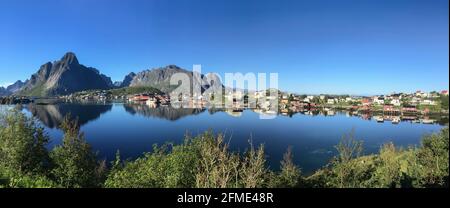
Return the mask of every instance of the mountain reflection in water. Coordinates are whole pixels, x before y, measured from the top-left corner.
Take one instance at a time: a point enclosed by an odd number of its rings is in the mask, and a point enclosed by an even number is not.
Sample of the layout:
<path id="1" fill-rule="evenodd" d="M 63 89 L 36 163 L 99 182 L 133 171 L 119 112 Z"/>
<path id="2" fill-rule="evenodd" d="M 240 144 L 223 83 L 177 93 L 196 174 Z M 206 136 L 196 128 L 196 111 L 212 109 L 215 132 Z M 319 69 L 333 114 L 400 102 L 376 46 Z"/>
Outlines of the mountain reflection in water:
<path id="1" fill-rule="evenodd" d="M 54 104 L 40 105 L 30 104 L 23 107 L 32 114 L 36 118 L 42 122 L 46 126 L 50 128 L 58 128 L 61 124 L 65 116 L 70 116 L 71 119 L 78 119 L 78 123 L 82 126 L 90 122 L 99 118 L 104 113 L 111 111 L 113 104 L 78 104 L 67 103 L 63 104 Z M 134 104 L 124 104 L 123 106 L 126 112 L 132 115 L 141 115 L 147 117 L 159 118 L 171 121 L 175 121 L 179 119 L 187 116 L 200 114 L 205 111 L 205 109 L 175 108 L 168 106 L 162 106 L 155 108 L 150 107 L 146 105 Z"/>
<path id="2" fill-rule="evenodd" d="M 36 118 L 40 120 L 45 125 L 50 128 L 58 128 L 67 114 L 73 119 L 78 119 L 78 123 L 82 126 L 90 122 L 99 118 L 103 114 L 112 110 L 113 104 L 79 103 L 60 103 L 56 104 L 47 104 L 45 105 L 33 104 L 22 106 L 27 110 Z M 140 115 L 151 118 L 158 118 L 170 121 L 175 121 L 188 116 L 201 114 L 202 112 L 208 111 L 210 115 L 220 112 L 226 112 L 229 116 L 236 117 L 240 117 L 243 112 L 235 112 L 231 110 L 211 108 L 206 110 L 205 108 L 176 108 L 169 106 L 162 106 L 154 107 L 143 104 L 131 104 L 127 103 L 122 105 L 126 113 L 133 115 Z M 359 117 L 364 120 L 371 120 L 376 117 L 382 117 L 382 115 L 363 114 L 357 115 L 352 115 L 345 111 L 338 111 L 330 115 L 333 116 L 337 113 L 340 114 L 347 114 L 347 116 L 354 116 Z M 444 125 L 448 124 L 448 117 L 434 117 L 432 118 L 438 125 Z M 326 111 L 312 111 L 307 113 L 299 112 L 302 114 L 314 116 L 320 115 L 325 116 L 330 116 Z M 411 120 L 407 120 L 402 119 L 403 123 Z M 294 115 L 285 115 L 291 117 Z M 258 112 L 256 109 L 254 112 Z"/>
<path id="3" fill-rule="evenodd" d="M 24 107 L 26 108 L 33 116 L 41 121 L 45 125 L 50 128 L 58 128 L 61 124 L 65 116 L 70 116 L 71 119 L 78 119 L 78 123 L 81 125 L 87 124 L 89 122 L 98 119 L 100 115 L 106 113 L 112 109 L 112 105 L 98 104 L 74 104 L 68 103 L 66 104 L 60 104 L 38 105 L 31 104 Z"/>
<path id="4" fill-rule="evenodd" d="M 205 109 L 189 108 L 175 108 L 168 106 L 162 106 L 154 108 L 153 108 L 147 105 L 133 104 L 124 104 L 125 111 L 133 115 L 137 115 L 135 114 L 141 115 L 147 117 L 153 117 L 160 118 L 172 121 L 174 121 L 187 116 L 199 114 L 205 111 Z"/>

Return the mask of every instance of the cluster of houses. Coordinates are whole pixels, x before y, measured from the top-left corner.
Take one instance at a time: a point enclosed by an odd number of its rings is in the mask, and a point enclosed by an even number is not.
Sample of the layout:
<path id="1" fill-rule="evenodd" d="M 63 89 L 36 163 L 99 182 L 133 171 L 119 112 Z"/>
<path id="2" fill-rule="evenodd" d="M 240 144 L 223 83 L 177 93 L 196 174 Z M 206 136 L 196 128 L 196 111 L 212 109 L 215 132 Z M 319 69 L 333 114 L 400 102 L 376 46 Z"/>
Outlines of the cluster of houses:
<path id="1" fill-rule="evenodd" d="M 59 96 L 60 99 L 69 100 L 81 100 L 86 101 L 90 100 L 103 101 L 110 99 L 110 94 L 105 90 L 99 90 L 95 91 L 85 91 L 68 95 L 63 96 Z"/>
<path id="2" fill-rule="evenodd" d="M 420 91 L 411 94 L 399 93 L 394 93 L 389 95 L 369 96 L 340 96 L 318 95 L 302 95 L 284 94 L 280 96 L 281 111 L 285 111 L 289 110 L 295 112 L 302 111 L 306 109 L 324 108 L 341 108 L 350 110 L 369 111 L 382 111 L 388 113 L 419 113 L 418 106 L 425 106 L 420 113 L 428 113 L 429 111 L 428 107 L 438 105 L 439 99 L 442 95 L 448 96 L 448 90 L 444 90 L 440 92 L 434 92 L 428 93 Z"/>
<path id="3" fill-rule="evenodd" d="M 148 105 L 150 106 L 163 105 L 169 105 L 170 103 L 170 98 L 169 96 L 164 94 L 148 93 L 144 93 L 142 94 L 130 95 L 127 97 L 127 101 L 132 102 L 144 102 Z"/>
<path id="4" fill-rule="evenodd" d="M 425 114 L 429 113 L 431 107 L 439 104 L 441 96 L 448 96 L 448 91 L 444 90 L 440 92 L 424 92 L 419 90 L 414 93 L 393 93 L 388 95 L 366 96 L 343 96 L 321 95 L 298 95 L 278 92 L 278 96 L 275 94 L 270 95 L 265 90 L 252 93 L 245 93 L 241 91 L 229 92 L 224 94 L 225 101 L 232 101 L 234 111 L 241 111 L 245 108 L 260 109 L 268 111 L 273 111 L 274 103 L 278 103 L 278 108 L 281 113 L 303 112 L 327 109 L 334 109 L 367 112 L 382 112 L 389 115 L 404 114 Z M 171 105 L 171 99 L 168 94 L 146 93 L 127 95 L 114 95 L 110 92 L 106 90 L 99 90 L 97 91 L 83 92 L 61 97 L 65 99 L 105 101 L 108 100 L 121 100 L 129 102 L 144 103 L 151 106 L 166 105 Z M 173 104 L 181 100 L 186 101 L 188 107 L 198 108 L 199 107 L 203 108 L 209 104 L 207 100 L 203 96 L 213 96 L 202 94 L 176 99 L 172 103 Z M 19 100 L 22 102 L 28 100 Z M 19 102 L 15 99 L 14 102 Z M 448 111 L 449 109 L 442 109 Z"/>
<path id="5" fill-rule="evenodd" d="M 73 101 L 73 100 L 85 102 L 104 102 L 113 100 L 120 101 L 139 103 L 145 103 L 149 105 L 155 106 L 160 105 L 170 105 L 170 99 L 168 95 L 162 94 L 149 93 L 133 94 L 129 95 L 125 94 L 118 95 L 114 95 L 110 92 L 106 90 L 97 90 L 95 91 L 88 91 L 76 93 L 64 96 L 60 96 L 59 98 L 67 101 Z"/>

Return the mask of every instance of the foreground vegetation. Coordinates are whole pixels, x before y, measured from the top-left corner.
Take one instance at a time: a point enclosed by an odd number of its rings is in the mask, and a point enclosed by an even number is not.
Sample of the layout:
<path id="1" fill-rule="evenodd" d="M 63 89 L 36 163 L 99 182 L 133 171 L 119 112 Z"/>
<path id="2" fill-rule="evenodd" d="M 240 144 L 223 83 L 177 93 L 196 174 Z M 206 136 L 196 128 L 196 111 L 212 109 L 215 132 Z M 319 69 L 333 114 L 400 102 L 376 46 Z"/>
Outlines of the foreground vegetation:
<path id="1" fill-rule="evenodd" d="M 353 134 L 345 135 L 336 147 L 339 154 L 325 167 L 310 176 L 302 175 L 301 169 L 293 163 L 291 149 L 287 151 L 280 165 L 280 171 L 275 172 L 267 168 L 263 144 L 255 148 L 251 143 L 248 150 L 242 153 L 230 151 L 228 144 L 223 135 L 216 135 L 209 131 L 195 137 L 187 136 L 182 144 L 173 144 L 155 145 L 152 151 L 135 160 L 121 160 L 119 152 L 111 165 L 99 160 L 85 139 L 76 121 L 70 121 L 67 116 L 60 128 L 64 131 L 63 143 L 49 151 L 46 147 L 50 139 L 42 127 L 34 120 L 17 111 L 0 112 L 0 187 L 6 188 L 27 187 L 105 187 L 110 188 L 133 187 L 162 187 L 166 188 L 179 187 L 219 188 L 234 187 L 256 188 L 254 187 L 274 188 L 316 187 L 320 188 L 381 187 L 385 188 L 398 187 L 448 187 L 449 163 L 449 136 L 448 127 L 437 133 L 423 137 L 421 146 L 404 149 L 395 147 L 392 143 L 382 145 L 379 154 L 362 156 L 362 142 L 354 139 Z"/>

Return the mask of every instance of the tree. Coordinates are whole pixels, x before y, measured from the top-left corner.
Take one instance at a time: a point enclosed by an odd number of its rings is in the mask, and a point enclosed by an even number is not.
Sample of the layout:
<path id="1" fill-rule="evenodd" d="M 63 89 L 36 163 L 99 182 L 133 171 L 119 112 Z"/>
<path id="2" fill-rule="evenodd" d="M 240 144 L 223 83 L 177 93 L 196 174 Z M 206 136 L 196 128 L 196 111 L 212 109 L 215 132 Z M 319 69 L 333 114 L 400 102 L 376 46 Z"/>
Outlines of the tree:
<path id="1" fill-rule="evenodd" d="M 196 138 L 193 145 L 197 146 L 199 162 L 197 167 L 196 178 L 196 188 L 223 188 L 238 187 L 239 183 L 239 172 L 238 168 L 241 166 L 239 155 L 229 151 L 229 144 L 224 141 L 224 136 L 220 135 L 214 136 L 212 132 L 208 131 Z"/>
<path id="2" fill-rule="evenodd" d="M 242 166 L 242 168 L 239 172 L 241 175 L 243 186 L 246 188 L 258 188 L 262 187 L 265 182 L 264 178 L 267 173 L 265 156 L 264 151 L 264 146 L 262 145 L 256 150 L 250 141 L 250 150 L 246 152 Z"/>
<path id="3" fill-rule="evenodd" d="M 292 102 L 294 99 L 293 93 L 292 95 L 291 93 L 288 99 L 289 102 Z"/>
<path id="4" fill-rule="evenodd" d="M 379 157 L 381 161 L 380 166 L 377 170 L 377 174 L 376 174 L 379 187 L 384 187 L 393 188 L 401 186 L 401 177 L 402 177 L 400 161 L 398 157 L 400 155 L 398 151 L 395 147 L 393 143 L 387 143 L 381 147 Z"/>
<path id="5" fill-rule="evenodd" d="M 26 116 L 22 113 L 16 110 L 12 110 L 0 116 L 0 166 L 3 167 L 4 171 L 7 171 L 13 175 L 36 174 L 44 174 L 50 164 L 49 156 L 45 146 L 49 143 L 49 138 L 45 133 L 43 127 L 39 126 L 34 119 Z"/>
<path id="6" fill-rule="evenodd" d="M 360 156 L 363 150 L 362 141 L 359 141 L 354 138 L 354 130 L 349 134 L 343 136 L 340 142 L 336 147 L 339 155 L 335 158 L 333 163 L 337 181 L 337 185 L 339 188 L 350 187 L 354 187 L 355 183 L 354 183 L 357 179 L 355 176 L 354 168 L 353 165 L 354 159 Z"/>
<path id="7" fill-rule="evenodd" d="M 439 133 L 426 136 L 422 141 L 422 145 L 417 153 L 417 157 L 421 166 L 423 167 L 421 177 L 422 182 L 424 187 L 448 187 L 449 167 L 449 129 L 445 128 Z"/>
<path id="8" fill-rule="evenodd" d="M 447 95 L 441 95 L 440 98 L 441 105 L 441 109 L 445 110 L 449 110 L 449 96 Z"/>
<path id="9" fill-rule="evenodd" d="M 283 157 L 283 161 L 282 159 L 281 164 L 280 170 L 282 171 L 279 174 L 272 176 L 272 181 L 269 187 L 278 188 L 295 188 L 302 187 L 304 184 L 300 168 L 294 164 L 293 160 L 292 147 L 289 147 Z"/>
<path id="10" fill-rule="evenodd" d="M 98 162 L 96 158 L 96 154 L 92 151 L 91 146 L 85 141 L 84 134 L 80 132 L 80 128 L 77 121 L 73 121 L 69 120 L 70 116 L 66 116 L 61 124 L 61 128 L 64 133 L 63 144 L 54 148 L 51 153 L 51 158 L 53 159 L 55 167 L 52 171 L 52 174 L 56 182 L 64 187 L 73 187 L 77 188 L 84 187 L 97 187 L 101 182 L 101 178 L 103 177 L 105 166 Z"/>

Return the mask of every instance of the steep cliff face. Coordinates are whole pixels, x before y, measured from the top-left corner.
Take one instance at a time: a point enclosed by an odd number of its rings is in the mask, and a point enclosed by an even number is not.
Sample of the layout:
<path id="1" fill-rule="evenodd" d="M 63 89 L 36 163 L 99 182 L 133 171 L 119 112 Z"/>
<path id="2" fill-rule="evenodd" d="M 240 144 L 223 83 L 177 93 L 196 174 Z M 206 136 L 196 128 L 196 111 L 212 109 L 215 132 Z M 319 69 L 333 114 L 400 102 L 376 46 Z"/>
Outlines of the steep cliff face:
<path id="1" fill-rule="evenodd" d="M 192 86 L 193 80 L 193 71 L 188 71 L 177 66 L 173 65 L 169 65 L 169 66 L 151 69 L 152 70 L 146 70 L 138 73 L 134 76 L 129 85 L 130 87 L 147 86 L 153 87 L 158 89 L 166 93 L 168 93 L 175 89 L 177 86 L 170 85 L 170 80 L 173 75 L 179 73 L 184 73 L 189 77 L 190 81 L 190 85 Z M 210 87 L 210 83 L 207 83 L 203 81 L 198 81 L 201 83 L 202 91 Z M 216 82 L 218 86 L 222 87 L 219 77 L 215 77 Z M 204 78 L 204 75 L 199 75 L 199 77 Z"/>
<path id="2" fill-rule="evenodd" d="M 19 80 L 17 81 L 13 84 L 8 86 L 8 87 L 5 89 L 11 93 L 15 93 L 21 90 L 22 88 L 26 83 L 27 82 L 21 82 L 23 81 Z"/>
<path id="3" fill-rule="evenodd" d="M 170 66 L 163 67 L 147 70 L 137 73 L 131 81 L 129 86 L 132 87 L 144 86 L 148 86 L 156 88 L 162 91 L 168 93 L 175 88 L 170 86 L 170 80 L 172 76 L 177 73 L 184 73 L 191 77 L 192 77 L 192 73 L 189 72 L 174 65 L 168 65 Z"/>
<path id="4" fill-rule="evenodd" d="M 8 90 L 3 87 L 0 87 L 0 96 L 7 96 L 11 94 Z"/>
<path id="5" fill-rule="evenodd" d="M 54 63 L 48 62 L 41 66 L 37 73 L 33 74 L 17 94 L 36 96 L 45 96 L 64 95 L 83 90 L 100 89 L 109 89 L 114 87 L 110 78 L 102 74 L 96 69 L 91 67 L 87 67 L 79 63 L 77 58 L 74 53 L 69 52 L 63 56 L 61 60 L 53 62 Z"/>
<path id="6" fill-rule="evenodd" d="M 120 83 L 119 87 L 129 87 L 131 83 L 136 75 L 134 72 L 133 72 L 129 73 L 129 74 L 125 76 L 124 80 Z"/>

